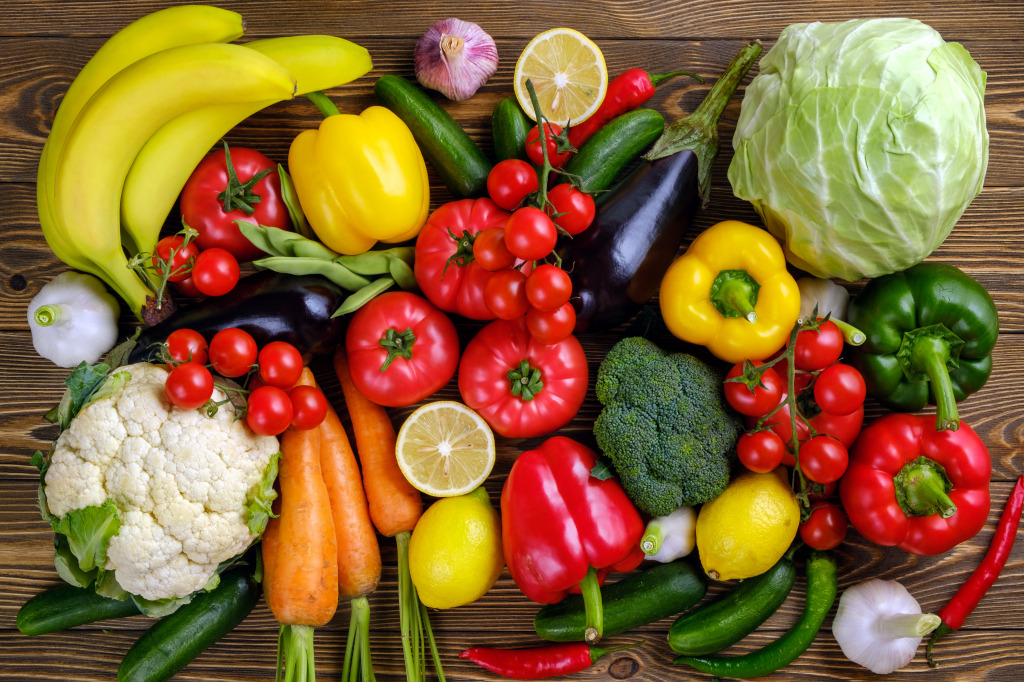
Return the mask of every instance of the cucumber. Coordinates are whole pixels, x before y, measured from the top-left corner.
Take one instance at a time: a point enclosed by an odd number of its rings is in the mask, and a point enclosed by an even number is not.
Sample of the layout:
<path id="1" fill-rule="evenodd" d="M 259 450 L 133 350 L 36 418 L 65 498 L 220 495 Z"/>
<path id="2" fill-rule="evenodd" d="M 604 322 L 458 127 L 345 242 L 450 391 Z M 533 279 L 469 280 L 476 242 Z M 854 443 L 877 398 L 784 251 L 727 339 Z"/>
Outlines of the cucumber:
<path id="1" fill-rule="evenodd" d="M 678 613 L 698 602 L 706 592 L 707 584 L 703 573 L 687 561 L 682 559 L 660 565 L 601 588 L 604 617 L 603 636 L 615 635 Z M 579 595 L 571 595 L 558 603 L 544 606 L 535 617 L 534 626 L 537 633 L 543 639 L 562 642 L 584 641 L 586 628 L 583 598 Z"/>
<path id="2" fill-rule="evenodd" d="M 129 598 L 122 601 L 108 598 L 98 594 L 91 588 L 83 588 L 64 583 L 50 588 L 28 600 L 18 612 L 16 621 L 18 629 L 24 634 L 31 636 L 62 630 L 93 622 L 140 614 L 139 610 Z"/>
<path id="3" fill-rule="evenodd" d="M 192 601 L 157 622 L 136 641 L 126 654 L 119 668 L 117 679 L 121 682 L 156 682 L 169 679 L 215 642 L 236 626 L 252 611 L 260 597 L 260 588 L 249 569 L 231 571 L 221 576 L 220 584 L 211 591 L 198 593 Z"/>
<path id="4" fill-rule="evenodd" d="M 614 118 L 592 135 L 569 160 L 562 170 L 569 175 L 578 176 L 577 186 L 583 191 L 590 194 L 606 191 L 612 187 L 617 177 L 631 165 L 664 131 L 665 123 L 662 114 L 650 109 L 637 109 Z"/>
<path id="5" fill-rule="evenodd" d="M 409 127 L 425 158 L 434 168 L 447 188 L 458 197 L 477 197 L 485 195 L 487 177 L 492 166 L 491 162 L 458 123 L 423 90 L 404 78 L 392 75 L 384 75 L 377 80 L 374 86 L 374 93 L 379 103 L 392 111 Z"/>
<path id="6" fill-rule="evenodd" d="M 495 159 L 499 162 L 504 160 L 516 158 L 528 160 L 525 150 L 525 142 L 527 134 L 534 124 L 523 111 L 515 97 L 506 97 L 497 103 L 492 114 L 492 137 Z"/>
<path id="7" fill-rule="evenodd" d="M 796 572 L 791 550 L 766 572 L 758 576 L 746 579 L 733 589 L 706 605 L 681 615 L 670 627 L 668 637 L 670 647 L 677 653 L 690 656 L 697 656 L 720 651 L 741 640 L 760 625 L 779 608 L 793 588 Z"/>

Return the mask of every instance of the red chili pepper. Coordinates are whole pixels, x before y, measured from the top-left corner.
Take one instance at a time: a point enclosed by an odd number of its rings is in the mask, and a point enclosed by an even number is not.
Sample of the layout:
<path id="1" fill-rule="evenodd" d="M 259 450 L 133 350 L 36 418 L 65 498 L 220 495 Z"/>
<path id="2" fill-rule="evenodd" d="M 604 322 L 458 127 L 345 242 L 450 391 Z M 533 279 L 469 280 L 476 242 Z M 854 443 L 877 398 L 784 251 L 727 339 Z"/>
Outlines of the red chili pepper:
<path id="1" fill-rule="evenodd" d="M 626 71 L 615 78 L 608 84 L 604 100 L 596 112 L 578 125 L 570 127 L 568 135 L 569 142 L 577 149 L 591 136 L 606 123 L 615 117 L 639 107 L 654 95 L 656 86 L 666 79 L 680 75 L 687 75 L 702 83 L 703 79 L 697 74 L 687 71 L 678 71 L 662 74 L 649 74 L 642 69 L 635 68 Z"/>
<path id="2" fill-rule="evenodd" d="M 942 622 L 933 633 L 926 648 L 926 658 L 933 668 L 938 664 L 932 660 L 931 651 L 936 640 L 948 633 L 959 629 L 998 577 L 1010 554 L 1013 546 L 1024 507 L 1024 476 L 1020 476 L 1009 497 L 986 555 L 980 564 L 947 604 L 938 613 Z"/>
<path id="3" fill-rule="evenodd" d="M 480 647 L 474 647 L 460 653 L 458 657 L 470 660 L 493 672 L 509 678 L 531 680 L 570 674 L 587 669 L 601 657 L 608 653 L 624 649 L 634 645 L 606 648 L 593 647 L 581 642 L 573 642 L 528 649 L 513 649 L 509 650 Z"/>

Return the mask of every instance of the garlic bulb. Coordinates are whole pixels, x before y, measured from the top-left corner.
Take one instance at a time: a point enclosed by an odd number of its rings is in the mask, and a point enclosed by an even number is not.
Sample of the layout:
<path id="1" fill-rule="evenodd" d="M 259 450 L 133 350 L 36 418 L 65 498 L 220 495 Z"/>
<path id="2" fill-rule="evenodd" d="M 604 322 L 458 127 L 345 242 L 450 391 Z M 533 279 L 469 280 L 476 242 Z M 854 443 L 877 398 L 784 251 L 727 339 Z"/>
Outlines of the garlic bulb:
<path id="1" fill-rule="evenodd" d="M 97 278 L 85 273 L 65 271 L 43 286 L 29 304 L 27 315 L 34 347 L 41 356 L 61 367 L 73 367 L 84 361 L 92 364 L 113 347 L 118 337 L 117 319 L 120 311 L 118 302 Z"/>
<path id="2" fill-rule="evenodd" d="M 438 90 L 451 100 L 460 101 L 470 98 L 495 72 L 498 64 L 497 49 L 494 40 L 476 24 L 455 18 L 449 18 L 437 22 L 418 40 L 414 52 L 416 79 L 426 88 Z"/>

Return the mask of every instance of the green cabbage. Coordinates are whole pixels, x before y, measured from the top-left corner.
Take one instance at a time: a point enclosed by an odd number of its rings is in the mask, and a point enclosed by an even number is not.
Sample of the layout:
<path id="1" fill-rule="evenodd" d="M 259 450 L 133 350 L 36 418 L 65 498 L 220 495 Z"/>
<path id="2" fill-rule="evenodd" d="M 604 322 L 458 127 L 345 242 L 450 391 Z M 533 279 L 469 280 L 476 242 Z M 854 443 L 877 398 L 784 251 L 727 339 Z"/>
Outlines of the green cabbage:
<path id="1" fill-rule="evenodd" d="M 784 245 L 789 262 L 814 275 L 852 281 L 902 270 L 923 260 L 939 246 L 982 187 L 988 159 L 988 136 L 983 103 L 986 75 L 960 44 L 946 43 L 936 31 L 915 19 L 873 19 L 831 24 L 795 24 L 784 29 L 776 45 L 761 59 L 760 72 L 747 88 L 733 140 L 735 155 L 727 174 L 736 196 L 752 203 L 767 227 Z"/>

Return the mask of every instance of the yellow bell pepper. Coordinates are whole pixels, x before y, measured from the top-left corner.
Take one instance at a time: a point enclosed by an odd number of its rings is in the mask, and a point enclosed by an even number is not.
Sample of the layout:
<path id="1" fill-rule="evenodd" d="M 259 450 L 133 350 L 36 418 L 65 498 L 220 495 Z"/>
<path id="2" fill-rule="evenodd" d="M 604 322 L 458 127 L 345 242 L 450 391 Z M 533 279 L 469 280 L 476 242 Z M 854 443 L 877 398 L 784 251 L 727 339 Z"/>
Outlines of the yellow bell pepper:
<path id="1" fill-rule="evenodd" d="M 367 251 L 378 241 L 399 242 L 416 238 L 426 221 L 429 205 L 429 187 L 425 162 L 411 131 L 401 119 L 385 107 L 371 106 L 358 115 L 340 114 L 328 100 L 311 97 L 327 116 L 317 130 L 305 130 L 294 139 L 289 150 L 288 165 L 300 204 L 312 229 L 324 244 L 338 253 L 352 256 Z"/>
<path id="2" fill-rule="evenodd" d="M 723 221 L 707 229 L 694 240 L 686 252 L 670 266 L 661 284 L 660 301 L 662 315 L 669 330 L 680 339 L 707 347 L 715 356 L 729 363 L 737 363 L 745 359 L 763 360 L 785 345 L 799 315 L 800 305 L 799 289 L 794 279 L 787 271 L 783 250 L 771 234 L 757 227 L 737 221 Z"/>

